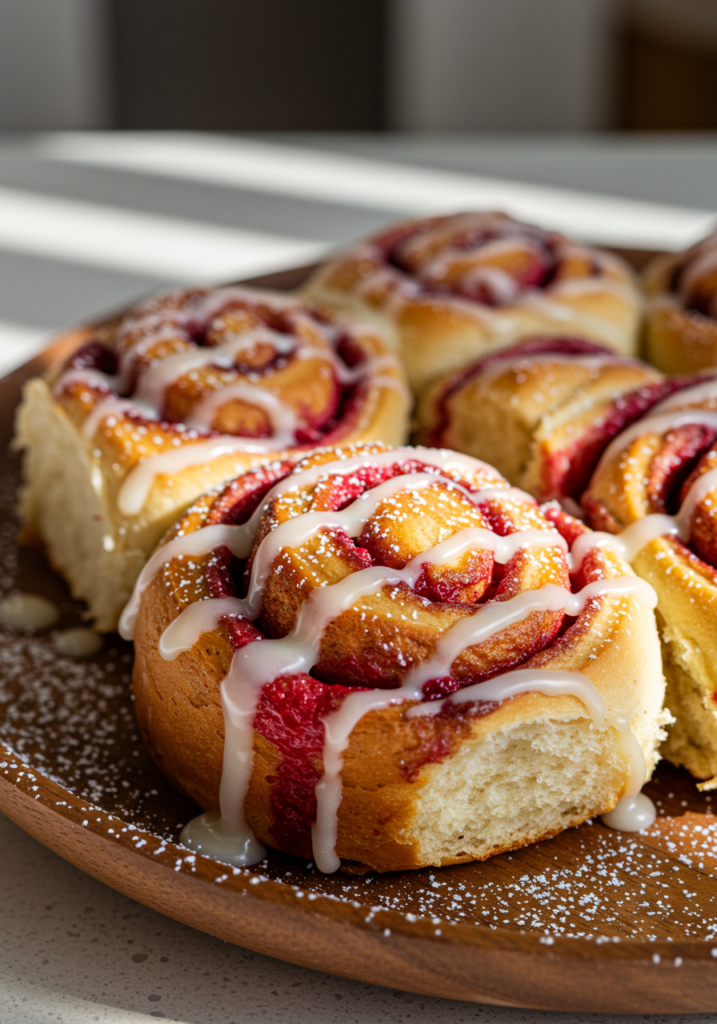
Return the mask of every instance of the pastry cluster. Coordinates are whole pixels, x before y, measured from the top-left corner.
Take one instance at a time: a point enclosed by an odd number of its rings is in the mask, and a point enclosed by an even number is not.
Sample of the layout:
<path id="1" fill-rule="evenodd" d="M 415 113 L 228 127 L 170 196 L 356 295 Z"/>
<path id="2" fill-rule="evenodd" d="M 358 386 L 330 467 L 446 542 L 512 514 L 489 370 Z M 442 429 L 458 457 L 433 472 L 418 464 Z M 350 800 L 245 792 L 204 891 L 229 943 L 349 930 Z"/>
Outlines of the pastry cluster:
<path id="1" fill-rule="evenodd" d="M 634 352 L 641 311 L 641 297 L 630 268 L 617 257 L 497 213 L 470 213 L 402 223 L 324 265 L 309 282 L 304 294 L 321 305 L 377 324 L 392 348 L 402 356 L 412 388 L 419 394 L 435 376 L 461 367 L 483 353 L 533 335 L 578 336 L 609 345 L 620 352 Z"/>
<path id="2" fill-rule="evenodd" d="M 321 267 L 296 297 L 237 286 L 179 291 L 151 300 L 122 317 L 76 333 L 76 351 L 47 378 L 29 382 L 18 419 L 17 443 L 26 450 L 22 513 L 101 629 L 116 628 L 135 641 L 134 688 L 138 718 L 151 753 L 172 782 L 206 812 L 187 826 L 182 840 L 193 849 L 238 864 L 259 860 L 267 846 L 314 860 L 324 872 L 352 862 L 383 871 L 480 859 L 533 842 L 603 813 L 633 829 L 650 821 L 640 789 L 662 753 L 710 785 L 717 774 L 715 623 L 717 547 L 710 511 L 717 492 L 717 375 L 666 376 L 666 341 L 655 342 L 655 313 L 680 299 L 686 315 L 712 322 L 712 241 L 648 273 L 647 342 L 654 366 L 637 359 L 644 299 L 635 275 L 621 259 L 498 213 L 472 213 L 401 223 Z M 691 370 L 706 366 L 688 358 L 689 333 L 676 345 Z M 407 380 L 417 398 L 411 448 Z"/>

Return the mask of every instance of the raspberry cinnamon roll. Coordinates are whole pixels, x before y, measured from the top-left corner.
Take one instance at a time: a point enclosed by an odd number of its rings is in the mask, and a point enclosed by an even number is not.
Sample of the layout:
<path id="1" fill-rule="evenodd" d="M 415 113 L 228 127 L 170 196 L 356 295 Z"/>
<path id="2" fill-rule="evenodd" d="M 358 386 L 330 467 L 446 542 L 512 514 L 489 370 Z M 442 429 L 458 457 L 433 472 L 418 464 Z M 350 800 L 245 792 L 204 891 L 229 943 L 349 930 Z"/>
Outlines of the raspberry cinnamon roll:
<path id="1" fill-rule="evenodd" d="M 311 279 L 305 293 L 314 301 L 347 314 L 373 318 L 405 362 L 410 383 L 419 394 L 434 377 L 466 365 L 488 351 L 536 334 L 580 336 L 628 353 L 634 350 L 641 303 L 630 268 L 615 256 L 574 243 L 560 235 L 516 221 L 501 213 L 467 213 L 401 223 L 329 262 Z"/>
<path id="2" fill-rule="evenodd" d="M 717 232 L 682 253 L 658 257 L 649 264 L 644 273 L 644 283 L 648 298 L 645 332 L 646 355 L 650 362 L 665 372 L 675 374 L 690 373 L 717 366 Z"/>
<path id="3" fill-rule="evenodd" d="M 405 436 L 409 400 L 401 368 L 370 327 L 341 324 L 286 295 L 234 287 L 177 291 L 150 300 L 117 321 L 80 331 L 76 353 L 48 378 L 29 381 L 18 417 L 17 444 L 25 449 L 26 484 L 22 504 L 24 522 L 38 531 L 54 564 L 63 572 L 101 630 L 113 629 L 142 565 L 166 529 L 198 495 L 255 464 L 322 443 L 381 439 L 399 443 Z"/>
<path id="4" fill-rule="evenodd" d="M 605 451 L 583 501 L 589 522 L 597 529 L 605 531 L 604 542 L 613 543 L 640 576 L 651 583 L 658 595 L 657 618 L 662 637 L 664 665 L 667 678 L 667 705 L 676 718 L 663 751 L 674 764 L 683 765 L 708 788 L 717 787 L 717 531 L 714 512 L 717 507 L 717 378 L 713 376 L 692 384 L 655 406 L 649 415 L 620 434 Z"/>
<path id="5" fill-rule="evenodd" d="M 260 859 L 265 845 L 314 860 L 322 871 L 335 871 L 345 859 L 383 871 L 480 859 L 533 842 L 621 804 L 629 809 L 658 755 L 664 686 L 650 590 L 612 551 L 594 546 L 587 527 L 553 506 L 542 509 L 485 463 L 449 451 L 367 445 L 323 449 L 253 470 L 196 503 L 170 532 L 143 571 L 122 621 L 123 635 L 136 637 L 134 688 L 138 719 L 156 761 L 175 785 L 209 812 L 188 826 L 182 840 L 199 851 L 238 864 Z"/>
<path id="6" fill-rule="evenodd" d="M 578 502 L 603 451 L 613 437 L 680 385 L 647 365 L 579 338 L 534 338 L 492 354 L 459 371 L 441 378 L 426 392 L 418 409 L 418 438 L 423 443 L 451 448 L 489 461 L 514 484 L 526 490 L 541 501 L 556 499 Z"/>

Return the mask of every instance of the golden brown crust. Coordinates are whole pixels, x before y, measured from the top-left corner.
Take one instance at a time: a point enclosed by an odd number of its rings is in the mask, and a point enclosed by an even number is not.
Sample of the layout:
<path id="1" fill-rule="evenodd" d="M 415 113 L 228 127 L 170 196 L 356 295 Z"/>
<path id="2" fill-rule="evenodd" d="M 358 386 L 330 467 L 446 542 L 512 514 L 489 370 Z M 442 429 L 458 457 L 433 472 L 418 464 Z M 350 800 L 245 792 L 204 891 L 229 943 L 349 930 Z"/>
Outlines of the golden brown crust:
<path id="1" fill-rule="evenodd" d="M 717 321 L 712 312 L 707 316 L 705 300 L 712 293 L 693 295 L 694 287 L 686 290 L 678 285 L 686 270 L 690 269 L 713 243 L 712 236 L 684 253 L 657 256 L 644 271 L 643 282 L 648 298 L 644 331 L 645 357 L 655 366 L 667 374 L 693 373 L 717 366 Z M 705 308 L 695 308 L 690 305 L 695 299 Z M 705 282 L 712 288 L 712 282 Z"/>
<path id="2" fill-rule="evenodd" d="M 621 260 L 604 252 L 579 246 L 558 235 L 543 233 L 545 239 L 533 237 L 537 230 L 499 214 L 462 214 L 458 216 L 399 224 L 321 267 L 303 291 L 312 301 L 350 316 L 373 319 L 382 329 L 387 340 L 404 359 L 410 384 L 419 395 L 436 376 L 464 366 L 489 351 L 533 335 L 580 336 L 626 353 L 634 353 L 641 303 L 632 272 Z M 465 235 L 484 229 L 489 239 L 507 232 L 510 240 L 525 232 L 528 253 L 545 240 L 557 267 L 549 284 L 537 288 L 527 286 L 512 299 L 487 304 L 462 294 L 462 279 L 458 277 L 432 282 L 430 260 L 452 258 L 459 274 L 471 273 L 465 264 Z M 402 241 L 409 232 L 437 237 L 436 245 L 414 257 L 420 283 L 405 269 L 387 261 L 386 250 L 395 237 Z M 479 241 L 469 257 L 479 261 L 479 268 L 499 269 L 519 279 L 524 267 L 510 263 L 516 252 L 484 255 Z M 455 294 L 446 294 L 446 288 L 456 288 Z"/>
<path id="3" fill-rule="evenodd" d="M 570 497 L 578 501 L 601 452 L 613 436 L 659 398 L 662 374 L 649 366 L 578 339 L 545 338 L 526 341 L 437 380 L 424 395 L 417 412 L 419 442 L 446 446 L 492 463 L 512 482 L 542 501 Z"/>
<path id="4" fill-rule="evenodd" d="M 342 859 L 361 862 L 382 871 L 417 867 L 427 863 L 454 863 L 486 856 L 535 841 L 612 807 L 626 785 L 626 766 L 609 729 L 604 736 L 593 729 L 582 702 L 573 696 L 546 697 L 531 691 L 495 707 L 468 703 L 437 717 L 409 717 L 409 705 L 386 706 L 365 715 L 352 730 L 342 769 L 343 797 L 339 810 L 337 852 Z M 154 756 L 173 783 L 207 809 L 217 807 L 223 750 L 223 720 L 218 692 L 232 656 L 226 621 L 173 661 L 165 661 L 158 652 L 159 636 L 187 605 L 208 595 L 205 569 L 210 559 L 193 559 L 188 580 L 186 559 L 174 560 L 155 576 L 143 598 L 137 627 L 134 684 L 137 714 Z M 421 825 L 452 764 L 476 757 L 498 737 L 501 741 L 546 728 L 590 746 L 590 766 L 600 777 L 589 807 L 581 796 L 572 811 L 568 803 L 559 824 L 538 820 L 515 835 L 505 828 L 497 839 L 478 840 L 454 836 L 450 846 L 431 853 Z M 524 664 L 585 673 L 601 693 L 610 715 L 632 718 L 634 732 L 652 767 L 659 728 L 662 687 L 657 641 L 651 613 L 632 597 L 605 597 L 586 610 L 565 641 L 557 640 Z M 255 730 L 253 776 L 245 804 L 246 819 L 260 841 L 279 848 L 272 809 L 273 790 L 282 760 L 277 745 Z M 202 500 L 171 533 L 197 530 L 211 513 L 212 496 Z M 628 573 L 626 566 L 608 553 L 599 555 L 592 570 L 608 577 Z M 507 653 L 497 636 L 492 650 L 496 665 L 506 665 Z M 346 644 L 354 643 L 347 627 Z M 320 774 L 321 756 L 314 762 Z M 524 644 L 531 630 L 517 641 Z M 284 515 L 277 506 L 272 514 Z"/>

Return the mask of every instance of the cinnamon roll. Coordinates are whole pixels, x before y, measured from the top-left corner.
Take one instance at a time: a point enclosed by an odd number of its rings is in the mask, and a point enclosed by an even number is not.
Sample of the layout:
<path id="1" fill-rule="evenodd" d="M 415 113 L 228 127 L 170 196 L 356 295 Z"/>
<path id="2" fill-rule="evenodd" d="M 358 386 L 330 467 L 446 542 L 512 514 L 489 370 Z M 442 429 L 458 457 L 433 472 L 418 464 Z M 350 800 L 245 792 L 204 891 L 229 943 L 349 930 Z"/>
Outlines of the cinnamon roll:
<path id="1" fill-rule="evenodd" d="M 680 374 L 691 373 L 717 366 L 717 231 L 684 253 L 659 256 L 649 264 L 644 273 L 644 283 L 648 296 L 645 331 L 646 358 L 665 373 Z"/>
<path id="2" fill-rule="evenodd" d="M 596 546 L 587 527 L 552 505 L 542 508 L 484 463 L 450 451 L 371 445 L 324 448 L 253 469 L 194 503 L 145 566 L 122 620 L 122 635 L 135 637 L 134 690 L 139 721 L 154 758 L 173 783 L 209 812 L 186 827 L 182 840 L 194 849 L 236 864 L 261 860 L 264 845 L 313 860 L 328 873 L 349 860 L 383 871 L 480 859 L 533 842 L 613 808 L 622 797 L 636 794 L 655 764 L 665 716 L 661 709 L 664 689 L 650 590 L 611 549 Z"/>
<path id="3" fill-rule="evenodd" d="M 501 213 L 468 213 L 400 223 L 323 266 L 308 284 L 305 294 L 321 305 L 363 318 L 372 317 L 404 360 L 411 385 L 419 394 L 434 377 L 464 366 L 489 351 L 535 334 L 580 336 L 626 353 L 634 352 L 641 302 L 630 268 L 614 255 L 573 242 L 558 234 L 519 222 Z"/>
<path id="4" fill-rule="evenodd" d="M 99 630 L 112 630 L 147 557 L 170 524 L 199 494 L 257 463 L 281 458 L 286 451 L 308 450 L 317 444 L 380 439 L 400 443 L 405 437 L 409 401 L 402 370 L 371 327 L 342 324 L 285 295 L 234 286 L 209 290 L 182 290 L 151 299 L 118 320 L 79 332 L 76 353 L 48 378 L 29 381 L 18 417 L 17 444 L 25 450 L 24 522 L 39 533 L 55 566 L 67 577 L 76 596 L 85 600 Z"/>
<path id="5" fill-rule="evenodd" d="M 665 756 L 675 764 L 684 766 L 709 789 L 717 787 L 717 531 L 714 519 L 717 502 L 717 377 L 713 376 L 692 383 L 655 406 L 649 414 L 614 439 L 602 457 L 582 502 L 590 523 L 631 562 L 636 572 L 653 586 L 658 596 L 657 618 L 661 633 L 667 688 L 666 704 L 676 718 L 664 748 Z"/>
<path id="6" fill-rule="evenodd" d="M 425 394 L 418 409 L 418 438 L 422 443 L 450 447 L 490 462 L 514 484 L 526 490 L 541 501 L 553 499 L 572 501 L 575 508 L 603 451 L 613 437 L 679 385 L 647 365 L 579 338 L 534 338 L 494 353 L 463 369 L 439 379 Z"/>

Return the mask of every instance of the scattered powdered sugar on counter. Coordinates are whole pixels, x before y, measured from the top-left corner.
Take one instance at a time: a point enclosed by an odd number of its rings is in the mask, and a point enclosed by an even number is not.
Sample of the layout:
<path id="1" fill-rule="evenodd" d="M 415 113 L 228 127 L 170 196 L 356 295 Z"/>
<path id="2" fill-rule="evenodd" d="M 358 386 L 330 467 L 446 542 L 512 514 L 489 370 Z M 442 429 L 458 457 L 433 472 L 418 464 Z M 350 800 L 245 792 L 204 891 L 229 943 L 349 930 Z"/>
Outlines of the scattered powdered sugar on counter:
<path id="1" fill-rule="evenodd" d="M 81 606 L 71 599 L 63 582 L 48 566 L 39 548 L 17 545 L 18 525 L 14 517 L 17 478 L 6 472 L 0 484 L 0 600 L 14 592 L 43 592 L 60 614 L 54 629 L 35 635 L 0 627 L 0 743 L 26 764 L 83 799 L 120 818 L 126 814 L 134 824 L 169 839 L 175 839 L 186 819 L 196 812 L 195 806 L 175 792 L 155 767 L 139 735 L 130 695 L 132 648 L 114 635 L 107 638 L 100 653 L 90 657 L 86 650 L 94 636 L 82 621 Z"/>

